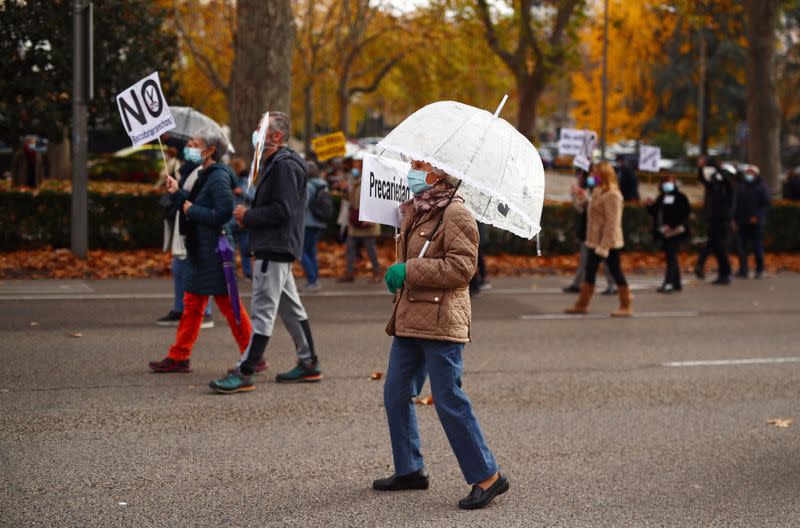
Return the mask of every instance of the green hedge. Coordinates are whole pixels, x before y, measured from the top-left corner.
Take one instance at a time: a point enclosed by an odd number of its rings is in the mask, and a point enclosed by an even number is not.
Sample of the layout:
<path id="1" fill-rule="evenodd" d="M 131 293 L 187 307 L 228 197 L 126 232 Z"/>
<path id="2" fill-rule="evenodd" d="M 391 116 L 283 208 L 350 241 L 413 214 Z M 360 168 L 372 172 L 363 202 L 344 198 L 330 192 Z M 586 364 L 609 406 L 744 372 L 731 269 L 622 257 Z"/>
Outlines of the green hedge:
<path id="1" fill-rule="evenodd" d="M 35 195 L 28 192 L 0 192 L 0 216 L 3 226 L 0 242 L 0 251 L 40 248 L 45 246 L 70 247 L 70 195 L 66 193 L 44 191 Z M 89 193 L 90 248 L 121 249 L 157 248 L 162 246 L 162 217 L 157 195 L 136 196 L 134 195 Z M 772 207 L 768 215 L 765 242 L 768 251 L 781 252 L 800 251 L 800 204 L 781 202 Z M 548 254 L 562 254 L 575 252 L 577 245 L 574 235 L 576 217 L 570 205 L 545 205 L 542 221 L 544 227 L 541 237 L 542 251 Z M 652 222 L 644 207 L 637 205 L 627 205 L 622 217 L 627 249 L 649 251 L 657 249 L 651 236 Z M 490 253 L 535 254 L 537 244 L 491 227 L 484 247 Z M 693 245 L 699 245 L 704 238 L 705 230 L 699 209 L 695 209 L 692 219 Z M 336 227 L 332 224 L 326 234 L 330 238 L 335 237 Z M 391 231 L 387 229 L 385 233 L 390 236 Z"/>

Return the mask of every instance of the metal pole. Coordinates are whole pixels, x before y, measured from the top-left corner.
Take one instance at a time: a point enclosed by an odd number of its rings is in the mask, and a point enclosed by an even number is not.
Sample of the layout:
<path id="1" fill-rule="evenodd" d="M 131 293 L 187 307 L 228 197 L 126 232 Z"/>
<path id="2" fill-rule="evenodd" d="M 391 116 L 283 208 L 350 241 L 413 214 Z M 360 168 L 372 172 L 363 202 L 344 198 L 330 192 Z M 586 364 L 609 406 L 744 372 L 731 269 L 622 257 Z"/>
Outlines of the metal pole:
<path id="1" fill-rule="evenodd" d="M 699 70 L 698 93 L 698 143 L 702 155 L 707 154 L 706 127 L 706 78 L 707 74 L 706 55 L 706 41 L 704 35 L 704 29 L 701 23 L 699 30 Z"/>
<path id="2" fill-rule="evenodd" d="M 603 41 L 602 79 L 602 92 L 600 146 L 602 159 L 606 160 L 606 138 L 607 116 L 607 97 L 608 87 L 607 68 L 608 46 L 608 0 L 604 1 L 604 18 Z"/>
<path id="3" fill-rule="evenodd" d="M 71 235 L 71 251 L 78 258 L 85 259 L 88 251 L 88 208 L 87 159 L 88 141 L 87 143 L 88 123 L 85 83 L 87 68 L 85 61 L 86 56 L 84 31 L 88 28 L 84 27 L 83 13 L 86 8 L 86 0 L 73 0 L 73 105 L 72 109 L 73 115 L 72 145 L 73 149 L 72 166 Z"/>

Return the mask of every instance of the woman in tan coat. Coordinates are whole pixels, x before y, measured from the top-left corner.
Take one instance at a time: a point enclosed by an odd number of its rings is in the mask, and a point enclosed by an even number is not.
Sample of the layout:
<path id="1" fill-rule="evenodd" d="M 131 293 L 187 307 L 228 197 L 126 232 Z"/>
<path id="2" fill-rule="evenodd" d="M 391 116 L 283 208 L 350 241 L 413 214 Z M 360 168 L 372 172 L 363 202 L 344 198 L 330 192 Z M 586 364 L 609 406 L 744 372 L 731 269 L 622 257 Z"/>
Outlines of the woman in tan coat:
<path id="1" fill-rule="evenodd" d="M 469 400 L 461 387 L 463 346 L 470 341 L 471 312 L 469 283 L 477 268 L 478 234 L 476 222 L 456 193 L 458 180 L 424 162 L 413 161 L 407 178 L 414 198 L 401 205 L 402 218 L 399 261 L 388 268 L 385 279 L 387 286 L 395 296 L 395 308 L 386 333 L 394 336 L 384 388 L 384 403 L 387 415 L 395 470 L 394 476 L 373 481 L 373 489 L 381 491 L 428 488 L 428 477 L 420 450 L 420 441 L 412 397 L 418 395 L 427 373 L 430 379 L 433 401 L 438 415 L 467 483 L 473 485 L 470 494 L 458 503 L 461 509 L 480 509 L 510 488 L 507 479 L 499 474 L 497 464 L 485 441 Z"/>
<path id="2" fill-rule="evenodd" d="M 608 162 L 596 164 L 593 175 L 600 180 L 600 187 L 594 192 L 589 209 L 586 245 L 590 250 L 585 277 L 577 303 L 564 311 L 569 314 L 588 314 L 588 306 L 594 292 L 596 275 L 600 262 L 604 260 L 618 287 L 620 307 L 610 315 L 618 317 L 628 317 L 632 315 L 630 290 L 621 268 L 620 250 L 624 245 L 622 226 L 623 196 L 619 190 L 616 173 Z"/>

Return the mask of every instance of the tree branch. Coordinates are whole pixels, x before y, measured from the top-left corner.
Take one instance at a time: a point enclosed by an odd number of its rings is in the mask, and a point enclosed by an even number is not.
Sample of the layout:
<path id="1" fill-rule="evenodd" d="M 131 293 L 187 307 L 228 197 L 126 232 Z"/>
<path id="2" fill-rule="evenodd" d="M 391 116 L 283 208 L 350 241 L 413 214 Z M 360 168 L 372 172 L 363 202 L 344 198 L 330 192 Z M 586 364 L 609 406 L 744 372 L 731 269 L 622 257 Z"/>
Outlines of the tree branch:
<path id="1" fill-rule="evenodd" d="M 228 95 L 230 87 L 229 83 L 225 83 L 213 66 L 209 58 L 200 51 L 184 27 L 178 5 L 177 0 L 173 0 L 173 8 L 177 27 L 180 34 L 185 40 L 189 48 L 192 57 L 206 76 L 216 88 L 223 92 Z"/>
<path id="2" fill-rule="evenodd" d="M 370 93 L 376 90 L 385 76 L 400 62 L 401 62 L 406 55 L 416 47 L 412 47 L 405 50 L 387 62 L 377 73 L 371 84 L 363 87 L 353 87 L 348 92 L 349 96 L 352 96 L 358 93 Z"/>
<path id="3" fill-rule="evenodd" d="M 487 41 L 492 50 L 502 59 L 511 70 L 516 70 L 518 66 L 518 58 L 506 50 L 502 48 L 498 40 L 486 0 L 477 0 L 478 12 L 485 28 L 485 32 Z"/>

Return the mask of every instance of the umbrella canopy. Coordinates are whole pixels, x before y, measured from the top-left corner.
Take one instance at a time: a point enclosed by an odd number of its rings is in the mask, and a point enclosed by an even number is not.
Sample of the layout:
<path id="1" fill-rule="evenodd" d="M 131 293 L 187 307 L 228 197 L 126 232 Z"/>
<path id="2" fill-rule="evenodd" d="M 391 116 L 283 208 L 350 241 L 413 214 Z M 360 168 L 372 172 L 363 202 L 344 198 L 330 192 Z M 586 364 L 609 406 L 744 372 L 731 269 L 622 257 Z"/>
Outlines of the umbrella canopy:
<path id="1" fill-rule="evenodd" d="M 199 131 L 207 127 L 216 127 L 222 130 L 219 124 L 211 118 L 200 112 L 190 107 L 170 106 L 170 110 L 177 126 L 169 132 L 172 135 L 180 136 L 186 139 L 193 137 Z M 233 147 L 229 140 L 228 145 L 228 152 L 235 153 L 234 147 Z"/>
<path id="2" fill-rule="evenodd" d="M 404 120 L 378 144 L 378 148 L 398 153 L 408 158 L 428 162 L 463 181 L 458 191 L 465 199 L 465 204 L 478 220 L 529 239 L 538 234 L 544 198 L 544 171 L 540 156 L 532 144 L 509 123 L 487 111 L 453 101 L 441 101 L 423 107 Z"/>

